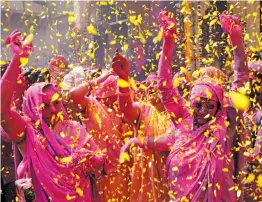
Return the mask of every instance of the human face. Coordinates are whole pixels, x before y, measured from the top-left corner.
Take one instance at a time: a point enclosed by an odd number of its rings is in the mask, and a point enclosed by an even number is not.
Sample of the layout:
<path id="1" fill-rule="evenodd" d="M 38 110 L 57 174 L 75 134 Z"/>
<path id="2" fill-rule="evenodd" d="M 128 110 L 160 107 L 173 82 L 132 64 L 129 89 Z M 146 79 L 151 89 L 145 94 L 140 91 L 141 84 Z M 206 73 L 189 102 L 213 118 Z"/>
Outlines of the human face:
<path id="1" fill-rule="evenodd" d="M 156 105 L 160 103 L 161 103 L 160 95 L 157 87 L 157 80 L 151 80 L 153 81 L 146 82 L 146 87 L 147 85 L 146 90 L 147 99 L 152 105 Z"/>
<path id="2" fill-rule="evenodd" d="M 218 108 L 218 104 L 217 101 L 206 98 L 199 97 L 192 101 L 192 106 L 194 110 L 194 118 L 197 123 L 202 125 L 206 123 L 212 119 L 216 114 Z"/>
<path id="3" fill-rule="evenodd" d="M 42 102 L 43 100 L 42 115 L 43 119 L 45 120 L 47 124 L 53 128 L 56 124 L 61 118 L 62 114 L 62 105 L 61 98 L 60 96 L 56 96 L 57 91 L 53 88 L 48 86 L 49 87 L 44 88 L 43 93 Z"/>

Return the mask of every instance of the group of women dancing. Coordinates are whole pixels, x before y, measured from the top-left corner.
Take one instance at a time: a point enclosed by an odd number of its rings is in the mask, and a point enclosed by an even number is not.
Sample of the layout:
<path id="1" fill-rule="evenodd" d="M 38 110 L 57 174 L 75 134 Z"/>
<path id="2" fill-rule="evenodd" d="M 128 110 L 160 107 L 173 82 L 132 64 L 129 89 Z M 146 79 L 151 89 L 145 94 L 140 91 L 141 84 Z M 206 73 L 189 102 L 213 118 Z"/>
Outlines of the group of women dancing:
<path id="1" fill-rule="evenodd" d="M 206 67 L 195 81 L 189 81 L 183 87 L 190 89 L 190 95 L 184 97 L 182 85 L 175 87 L 172 72 L 172 56 L 176 41 L 176 23 L 171 13 L 167 10 L 162 10 L 158 17 L 159 29 L 163 30 L 163 44 L 157 72 L 149 74 L 146 80 L 142 82 L 131 80 L 129 76 L 129 61 L 117 49 L 111 63 L 112 70 L 93 79 L 79 78 L 68 88 L 64 89 L 63 79 L 69 77 L 64 72 L 69 64 L 63 56 L 56 56 L 49 63 L 49 70 L 51 81 L 30 83 L 25 74 L 21 74 L 21 65 L 24 58 L 28 58 L 33 53 L 33 44 L 27 42 L 18 30 L 13 31 L 6 41 L 12 51 L 12 59 L 1 79 L 1 137 L 6 141 L 12 141 L 14 145 L 17 193 L 19 201 L 56 202 L 66 201 L 151 202 L 180 201 L 211 202 L 262 201 L 262 173 L 261 166 L 262 150 L 261 146 L 262 136 L 262 112 L 261 108 L 262 80 L 262 61 L 247 61 L 243 40 L 241 23 L 238 18 L 224 12 L 219 17 L 220 23 L 225 34 L 230 37 L 234 59 L 234 79 L 229 82 L 227 76 L 221 70 L 214 67 Z M 246 111 L 236 108 L 229 94 L 245 87 L 248 82 L 251 86 L 249 94 L 251 105 Z"/>

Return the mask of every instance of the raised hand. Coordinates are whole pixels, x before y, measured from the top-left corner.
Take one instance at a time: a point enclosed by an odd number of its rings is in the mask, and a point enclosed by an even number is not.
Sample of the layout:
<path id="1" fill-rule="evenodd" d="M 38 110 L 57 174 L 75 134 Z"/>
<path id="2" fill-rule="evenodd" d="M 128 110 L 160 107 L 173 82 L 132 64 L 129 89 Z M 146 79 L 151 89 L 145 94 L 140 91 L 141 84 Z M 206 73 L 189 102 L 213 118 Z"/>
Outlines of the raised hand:
<path id="1" fill-rule="evenodd" d="M 237 17 L 233 15 L 229 15 L 228 16 L 227 11 L 223 11 L 223 12 L 219 17 L 219 21 L 220 19 L 221 26 L 224 31 L 225 32 L 230 35 L 234 32 L 242 29 L 241 27 L 241 23 L 238 17 Z"/>
<path id="2" fill-rule="evenodd" d="M 32 179 L 30 178 L 21 178 L 23 179 L 19 179 L 15 181 L 15 184 L 18 189 L 24 189 L 22 190 L 28 189 L 32 187 Z"/>
<path id="3" fill-rule="evenodd" d="M 21 35 L 21 32 L 17 30 L 15 30 L 7 37 L 6 42 L 7 45 L 10 45 L 11 48 L 14 56 L 23 57 L 27 58 L 33 52 L 33 48 L 32 43 L 28 44 L 25 44 L 23 43 L 26 38 L 27 37 L 22 37 L 24 38 L 20 39 Z"/>
<path id="4" fill-rule="evenodd" d="M 112 60 L 112 67 L 114 72 L 122 79 L 128 81 L 130 68 L 129 63 L 126 58 L 119 54 L 118 50 L 116 50 L 115 54 Z"/>
<path id="5" fill-rule="evenodd" d="M 164 36 L 172 34 L 176 34 L 177 28 L 177 24 L 174 18 L 174 14 L 170 12 L 169 12 L 167 8 L 166 8 L 160 12 L 158 17 L 158 21 L 159 25 L 163 30 L 164 32 Z"/>

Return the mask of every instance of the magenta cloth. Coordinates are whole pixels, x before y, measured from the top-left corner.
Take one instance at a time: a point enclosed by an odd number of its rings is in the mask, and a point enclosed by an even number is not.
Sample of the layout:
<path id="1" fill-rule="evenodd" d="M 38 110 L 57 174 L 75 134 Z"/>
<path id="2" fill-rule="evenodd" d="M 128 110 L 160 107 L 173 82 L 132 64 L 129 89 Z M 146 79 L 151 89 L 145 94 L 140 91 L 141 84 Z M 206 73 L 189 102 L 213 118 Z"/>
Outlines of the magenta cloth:
<path id="1" fill-rule="evenodd" d="M 26 153 L 22 160 L 19 164 L 17 170 L 18 179 L 31 177 L 36 195 L 36 201 L 46 202 L 48 201 L 47 197 L 51 197 L 54 202 L 66 201 L 71 198 L 71 201 L 91 201 L 89 202 L 99 201 L 98 194 L 96 193 L 94 179 L 102 170 L 104 163 L 104 157 L 98 154 L 100 150 L 83 127 L 77 122 L 66 120 L 58 122 L 53 130 L 50 129 L 42 117 L 42 111 L 40 106 L 42 103 L 42 90 L 46 83 L 39 83 L 30 87 L 27 91 L 23 105 L 24 116 L 28 119 L 26 131 Z M 72 161 L 65 161 L 68 163 L 62 163 L 61 160 L 66 157 L 72 157 Z M 40 120 L 39 127 L 35 126 L 38 120 Z M 81 196 L 81 191 L 83 191 Z"/>
<path id="2" fill-rule="evenodd" d="M 215 120 L 209 122 L 194 130 L 193 129 L 193 119 L 188 110 L 184 105 L 183 100 L 179 95 L 177 89 L 173 89 L 172 84 L 172 78 L 168 79 L 160 78 L 159 89 L 161 92 L 162 100 L 165 105 L 166 109 L 170 114 L 176 128 L 176 141 L 168 157 L 166 165 L 168 173 L 169 187 L 172 192 L 173 197 L 171 197 L 173 201 L 180 201 L 184 196 L 192 202 L 203 201 L 210 201 L 214 202 L 227 201 L 236 201 L 236 194 L 234 190 L 230 191 L 227 189 L 234 186 L 234 182 L 232 178 L 234 170 L 234 164 L 230 161 L 231 141 L 225 141 L 227 138 L 227 128 L 225 125 L 227 114 L 226 107 L 221 107 L 220 109 L 216 114 Z M 221 86 L 217 85 L 215 81 L 211 79 L 207 79 L 206 81 L 197 81 L 195 84 L 199 85 L 199 89 L 193 93 L 192 98 L 198 97 L 207 97 L 206 93 L 197 94 L 201 88 L 207 87 L 212 95 L 212 96 L 216 97 L 220 104 L 222 106 L 226 103 Z M 225 168 L 229 172 L 222 172 Z M 180 123 L 176 120 L 182 118 Z M 174 98 L 177 98 L 176 102 L 174 102 Z"/>

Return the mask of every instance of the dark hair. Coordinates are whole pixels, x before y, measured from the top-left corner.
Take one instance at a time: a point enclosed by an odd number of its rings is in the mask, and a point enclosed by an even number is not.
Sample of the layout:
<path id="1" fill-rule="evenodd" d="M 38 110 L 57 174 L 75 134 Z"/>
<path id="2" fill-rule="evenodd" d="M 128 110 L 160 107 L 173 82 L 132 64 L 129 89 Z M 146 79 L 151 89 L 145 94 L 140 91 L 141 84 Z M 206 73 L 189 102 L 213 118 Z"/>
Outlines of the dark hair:
<path id="1" fill-rule="evenodd" d="M 1 78 L 3 76 L 8 67 L 10 62 L 9 61 L 5 64 L 1 65 Z"/>
<path id="2" fill-rule="evenodd" d="M 28 68 L 21 73 L 26 77 L 26 78 L 28 81 L 28 87 L 35 83 L 42 82 L 50 82 L 50 77 L 48 71 L 44 72 L 40 69 L 38 68 L 34 68 L 30 67 Z"/>

